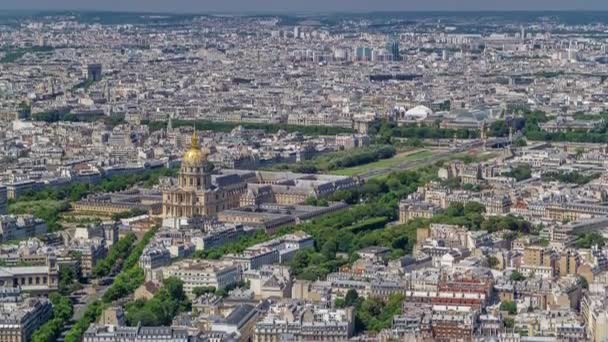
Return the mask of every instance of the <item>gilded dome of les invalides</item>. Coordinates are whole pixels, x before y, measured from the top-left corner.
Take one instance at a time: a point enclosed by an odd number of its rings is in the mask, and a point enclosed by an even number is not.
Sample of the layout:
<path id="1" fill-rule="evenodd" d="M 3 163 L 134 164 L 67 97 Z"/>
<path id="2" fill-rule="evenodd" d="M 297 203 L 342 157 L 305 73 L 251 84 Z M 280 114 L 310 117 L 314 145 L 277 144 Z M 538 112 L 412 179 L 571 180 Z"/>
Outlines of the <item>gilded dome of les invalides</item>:
<path id="1" fill-rule="evenodd" d="M 191 145 L 188 151 L 185 152 L 182 159 L 182 164 L 185 164 L 191 167 L 200 167 L 204 165 L 207 161 L 207 157 L 209 153 L 205 148 L 201 149 L 198 142 L 198 138 L 195 131 L 192 136 Z"/>

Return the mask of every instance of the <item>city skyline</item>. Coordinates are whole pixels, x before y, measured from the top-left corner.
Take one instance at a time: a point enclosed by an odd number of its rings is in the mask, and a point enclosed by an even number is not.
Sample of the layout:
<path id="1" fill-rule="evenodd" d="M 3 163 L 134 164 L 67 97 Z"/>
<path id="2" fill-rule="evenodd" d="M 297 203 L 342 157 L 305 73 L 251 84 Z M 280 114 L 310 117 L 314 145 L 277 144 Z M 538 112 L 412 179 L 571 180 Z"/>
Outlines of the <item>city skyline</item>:
<path id="1" fill-rule="evenodd" d="M 41 0 L 14 1 L 12 0 L 0 5 L 0 10 L 67 10 L 153 12 L 198 13 L 213 12 L 343 12 L 412 11 L 525 11 L 608 10 L 608 3 L 600 1 L 583 1 L 574 3 L 566 0 L 549 1 L 545 0 L 526 1 L 520 0 L 499 3 L 476 0 L 466 0 L 456 3 L 445 0 L 432 0 L 428 1 L 416 0 L 403 3 L 393 0 L 380 0 L 371 4 L 367 1 L 359 0 L 348 1 L 344 0 L 333 0 L 325 1 L 315 0 L 303 2 L 288 2 L 273 0 L 261 0 L 249 1 L 237 0 L 221 1 L 213 0 L 209 1 L 179 0 L 168 3 L 159 0 L 143 1 L 127 1 L 111 0 L 84 4 L 80 1 L 74 0 L 61 0 L 50 2 Z"/>
<path id="2" fill-rule="evenodd" d="M 314 340 L 319 341 L 608 341 L 608 136 L 608 12 L 600 1 L 515 1 L 499 3 L 476 0 L 347 1 L 207 0 L 144 1 L 2 0 L 0 6 L 23 10 L 0 10 L 0 326 L 0 341 L 120 342 L 125 340 L 174 342 Z M 575 4 L 585 11 L 563 10 Z"/>

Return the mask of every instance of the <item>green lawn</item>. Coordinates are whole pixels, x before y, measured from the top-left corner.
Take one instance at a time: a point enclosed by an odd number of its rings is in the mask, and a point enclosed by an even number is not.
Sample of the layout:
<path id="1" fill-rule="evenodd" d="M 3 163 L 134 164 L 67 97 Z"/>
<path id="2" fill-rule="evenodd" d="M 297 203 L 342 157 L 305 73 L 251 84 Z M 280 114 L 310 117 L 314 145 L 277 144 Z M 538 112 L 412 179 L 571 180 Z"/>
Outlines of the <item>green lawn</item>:
<path id="1" fill-rule="evenodd" d="M 391 158 L 377 161 L 372 163 L 357 166 L 334 171 L 332 171 L 332 174 L 349 176 L 353 176 L 362 174 L 372 169 L 381 169 L 395 167 L 403 163 L 423 159 L 432 156 L 433 152 L 428 150 L 419 150 L 417 151 L 412 151 L 399 154 Z"/>
<path id="2" fill-rule="evenodd" d="M 486 151 L 484 152 L 479 152 L 474 154 L 467 152 L 462 152 L 451 155 L 446 161 L 457 160 L 457 159 L 465 161 L 465 163 L 483 162 L 497 157 L 500 153 L 492 151 Z"/>
<path id="3" fill-rule="evenodd" d="M 21 214 L 34 214 L 39 211 L 48 210 L 53 211 L 57 210 L 58 211 L 65 207 L 66 203 L 62 201 L 48 200 L 33 200 L 31 201 L 25 201 L 13 203 L 9 204 L 8 208 L 10 213 Z"/>
<path id="4" fill-rule="evenodd" d="M 67 211 L 69 208 L 69 202 L 61 200 L 60 201 L 48 199 L 42 200 L 22 201 L 9 204 L 8 209 L 9 213 L 14 214 L 31 214 L 44 220 L 50 231 L 55 231 L 61 229 L 61 227 L 58 223 L 59 217 L 61 213 Z"/>
<path id="5" fill-rule="evenodd" d="M 410 154 L 406 156 L 399 155 L 392 158 L 374 163 L 347 169 L 335 171 L 335 174 L 341 174 L 346 175 L 346 173 L 339 173 L 341 172 L 353 169 L 367 167 L 367 169 L 363 171 L 359 170 L 358 173 L 348 174 L 349 176 L 360 174 L 370 170 L 373 164 L 377 168 L 395 167 L 404 162 L 413 161 L 421 161 L 426 158 L 432 156 L 435 152 L 434 151 L 422 150 Z M 462 152 L 453 154 L 449 154 L 435 162 L 435 163 L 441 161 L 446 162 L 459 159 L 465 161 L 465 163 L 482 162 L 496 157 L 500 154 L 491 150 L 486 152 L 480 152 L 476 154 L 472 154 L 468 152 Z M 386 177 L 391 171 L 385 172 L 371 176 L 370 178 L 375 179 Z M 414 167 L 410 167 L 410 169 L 416 169 L 428 165 L 428 163 L 420 163 Z M 390 165 L 381 166 L 377 166 L 377 164 L 382 164 L 382 162 L 391 162 Z M 400 162 L 392 162 L 395 159 L 400 159 Z"/>

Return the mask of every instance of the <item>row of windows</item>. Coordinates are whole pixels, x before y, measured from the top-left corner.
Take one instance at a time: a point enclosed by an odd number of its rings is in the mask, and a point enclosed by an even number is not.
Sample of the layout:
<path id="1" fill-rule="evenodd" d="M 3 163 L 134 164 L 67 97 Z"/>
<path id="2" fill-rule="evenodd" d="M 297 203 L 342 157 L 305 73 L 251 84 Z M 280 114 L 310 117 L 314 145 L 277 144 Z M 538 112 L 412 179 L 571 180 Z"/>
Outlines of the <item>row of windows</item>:
<path id="1" fill-rule="evenodd" d="M 198 187 L 202 186 L 201 185 L 201 180 L 200 178 L 196 178 L 196 181 L 193 180 L 193 178 L 189 178 L 183 177 L 181 182 L 182 186 L 185 185 L 193 186 L 195 185 Z"/>
<path id="2" fill-rule="evenodd" d="M 19 285 L 19 281 L 21 286 L 22 285 L 26 285 L 26 282 L 27 281 L 27 285 L 34 285 L 34 283 L 37 285 L 41 284 L 46 284 L 47 282 L 47 277 L 38 277 L 32 278 L 34 277 L 28 277 L 27 280 L 26 279 L 27 278 L 13 279 L 13 284 L 15 287 Z M 41 282 L 42 279 L 42 283 Z"/>

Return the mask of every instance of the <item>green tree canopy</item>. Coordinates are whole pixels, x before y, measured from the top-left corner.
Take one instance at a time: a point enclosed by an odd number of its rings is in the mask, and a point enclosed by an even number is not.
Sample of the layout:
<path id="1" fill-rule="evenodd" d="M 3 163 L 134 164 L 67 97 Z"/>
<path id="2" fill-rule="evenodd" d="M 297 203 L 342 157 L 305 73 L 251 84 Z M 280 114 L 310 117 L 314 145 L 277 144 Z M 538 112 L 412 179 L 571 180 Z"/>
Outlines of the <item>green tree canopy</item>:
<path id="1" fill-rule="evenodd" d="M 515 302 L 514 301 L 506 300 L 504 301 L 502 301 L 500 305 L 500 310 L 503 311 L 507 311 L 510 315 L 514 315 L 517 314 L 517 306 Z"/>

